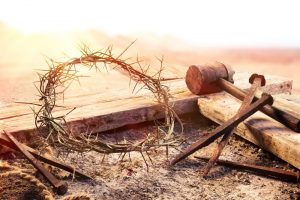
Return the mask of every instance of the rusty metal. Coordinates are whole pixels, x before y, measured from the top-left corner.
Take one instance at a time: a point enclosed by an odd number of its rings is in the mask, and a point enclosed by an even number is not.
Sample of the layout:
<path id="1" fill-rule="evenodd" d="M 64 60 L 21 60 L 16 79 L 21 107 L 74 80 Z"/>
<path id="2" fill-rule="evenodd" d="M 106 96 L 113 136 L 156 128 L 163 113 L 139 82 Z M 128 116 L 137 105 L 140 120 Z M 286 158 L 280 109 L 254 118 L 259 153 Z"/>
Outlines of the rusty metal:
<path id="1" fill-rule="evenodd" d="M 201 148 L 206 146 L 210 144 L 225 133 L 231 130 L 241 122 L 243 121 L 267 104 L 271 104 L 273 103 L 273 99 L 271 95 L 264 93 L 263 93 L 261 98 L 252 104 L 240 113 L 238 113 L 223 124 L 214 129 L 212 133 L 199 140 L 191 145 L 181 153 L 179 154 L 172 160 L 170 164 L 173 165 L 190 155 Z"/>
<path id="2" fill-rule="evenodd" d="M 20 143 L 23 147 L 25 149 L 28 151 L 34 156 L 41 161 L 42 161 L 55 167 L 59 168 L 68 172 L 74 174 L 79 177 L 87 179 L 93 179 L 93 178 L 77 170 L 73 167 L 62 163 L 58 161 L 45 157 L 39 152 L 24 144 Z M 5 135 L 1 135 L 0 138 L 0 144 L 7 147 L 12 149 L 16 151 L 20 151 L 19 150 L 14 144 L 7 140 L 9 140 L 10 139 L 5 136 L 5 139 L 3 136 Z"/>
<path id="3" fill-rule="evenodd" d="M 10 140 L 18 149 L 30 162 L 49 182 L 54 188 L 58 195 L 63 195 L 67 192 L 68 188 L 68 186 L 66 182 L 59 180 L 52 174 L 44 168 L 44 167 L 40 161 L 36 159 L 33 155 L 22 146 L 22 144 L 17 141 L 10 133 L 6 132 L 4 132 L 6 135 Z"/>
<path id="4" fill-rule="evenodd" d="M 266 82 L 264 76 L 262 75 L 254 74 L 253 73 L 249 79 L 249 83 L 251 83 L 251 87 L 247 95 L 244 99 L 237 113 L 241 113 L 244 110 L 249 106 L 250 106 L 255 96 L 255 93 L 258 88 L 265 85 Z M 221 140 L 212 156 L 208 162 L 204 170 L 203 175 L 206 176 L 209 172 L 210 170 L 216 162 L 221 154 L 222 151 L 227 144 L 228 144 L 230 137 L 233 133 L 234 127 L 232 127 L 232 129 L 227 132 L 225 132 Z"/>
<path id="5" fill-rule="evenodd" d="M 253 172 L 261 175 L 270 177 L 277 178 L 281 180 L 284 180 L 292 182 L 299 182 L 299 180 L 300 174 L 298 170 L 297 172 L 282 170 L 282 169 L 267 167 L 250 164 L 234 162 L 225 160 L 218 160 L 217 162 L 218 164 L 230 167 L 233 167 L 237 169 L 242 169 L 246 171 Z M 195 158 L 206 161 L 210 160 L 208 159 L 210 158 L 199 157 L 195 156 Z"/>
<path id="6" fill-rule="evenodd" d="M 283 124 L 287 127 L 291 129 L 296 132 L 300 132 L 300 119 L 287 112 L 281 110 L 273 106 L 267 105 L 260 110 L 260 111 L 279 122 Z M 230 94 L 240 100 L 242 100 L 247 96 L 247 92 L 243 90 L 238 88 L 234 85 L 228 81 L 222 78 L 218 79 L 218 84 L 222 89 Z M 258 97 L 255 97 L 253 101 L 257 101 Z"/>

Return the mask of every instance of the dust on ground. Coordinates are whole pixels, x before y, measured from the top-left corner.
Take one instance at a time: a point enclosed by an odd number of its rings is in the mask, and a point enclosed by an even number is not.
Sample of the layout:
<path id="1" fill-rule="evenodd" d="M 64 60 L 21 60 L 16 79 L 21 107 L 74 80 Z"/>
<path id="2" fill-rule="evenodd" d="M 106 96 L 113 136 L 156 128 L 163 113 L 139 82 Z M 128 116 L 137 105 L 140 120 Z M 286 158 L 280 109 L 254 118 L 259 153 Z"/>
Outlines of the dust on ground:
<path id="1" fill-rule="evenodd" d="M 33 184 L 28 183 L 28 181 L 21 179 L 17 176 L 6 176 L 8 177 L 1 178 L 0 193 L 0 198 L 4 200 L 8 199 L 6 200 L 29 199 L 41 200 L 44 198 L 43 197 L 38 188 Z"/>
<path id="2" fill-rule="evenodd" d="M 265 177 L 227 167 L 219 166 L 214 167 L 207 178 L 202 178 L 201 169 L 206 165 L 192 156 L 209 156 L 216 146 L 216 142 L 207 147 L 198 151 L 187 159 L 184 160 L 174 166 L 170 166 L 167 160 L 165 148 L 149 152 L 150 157 L 145 156 L 149 169 L 139 152 L 135 152 L 128 154 L 122 159 L 119 154 L 102 155 L 95 152 L 90 152 L 83 154 L 71 153 L 64 160 L 64 162 L 74 165 L 80 170 L 93 177 L 95 179 L 90 181 L 76 180 L 72 180 L 72 176 L 65 178 L 69 185 L 69 192 L 65 195 L 83 192 L 89 193 L 92 198 L 99 200 L 106 199 L 185 199 L 299 199 L 300 193 L 300 189 L 298 184 L 283 181 Z M 266 152 L 241 138 L 237 136 L 233 136 L 230 141 L 229 145 L 225 148 L 222 154 L 222 158 L 234 161 L 244 162 L 267 166 L 294 170 L 291 166 L 271 154 Z M 184 135 L 189 138 L 188 143 L 191 143 L 216 126 L 212 122 L 196 113 L 187 115 L 182 118 L 184 125 Z M 134 137 L 142 135 L 156 128 L 151 122 L 141 125 L 125 127 L 114 132 L 109 132 L 110 135 L 115 134 L 119 137 L 127 136 Z M 21 187 L 10 187 L 11 195 L 16 194 L 21 189 L 26 193 L 25 189 Z M 169 160 L 180 152 L 174 149 L 170 149 Z M 20 158 L 13 160 L 9 160 L 15 165 L 26 161 Z M 12 180 L 6 180 L 6 184 L 10 182 L 17 186 Z M 0 196 L 9 195 L 0 191 Z M 28 185 L 27 192 L 33 189 Z M 185 144 L 179 148 L 183 148 L 189 144 Z M 61 196 L 56 196 L 57 199 L 61 199 Z M 25 198 L 15 198 L 18 199 L 27 199 Z M 2 184 L 5 184 L 2 179 Z"/>

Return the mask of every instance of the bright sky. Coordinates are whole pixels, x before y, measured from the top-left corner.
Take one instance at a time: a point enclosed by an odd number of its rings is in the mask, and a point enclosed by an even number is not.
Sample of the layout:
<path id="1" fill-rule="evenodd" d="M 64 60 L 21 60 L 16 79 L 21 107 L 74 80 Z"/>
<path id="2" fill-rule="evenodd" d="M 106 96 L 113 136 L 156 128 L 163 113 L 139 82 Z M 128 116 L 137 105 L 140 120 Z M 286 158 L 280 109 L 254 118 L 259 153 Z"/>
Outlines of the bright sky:
<path id="1" fill-rule="evenodd" d="M 171 35 L 182 39 L 188 42 L 199 45 L 226 46 L 262 46 L 269 47 L 275 46 L 300 47 L 300 1 L 296 0 L 228 0 L 224 1 L 220 0 L 180 0 L 176 1 L 158 0 L 108 0 L 104 1 L 100 0 L 84 0 L 80 1 L 62 0 L 8 0 L 0 2 L 0 20 L 26 33 L 57 31 L 61 32 L 80 29 L 91 28 L 96 28 L 101 30 L 110 34 L 140 34 L 144 32 L 153 33 L 160 35 Z"/>

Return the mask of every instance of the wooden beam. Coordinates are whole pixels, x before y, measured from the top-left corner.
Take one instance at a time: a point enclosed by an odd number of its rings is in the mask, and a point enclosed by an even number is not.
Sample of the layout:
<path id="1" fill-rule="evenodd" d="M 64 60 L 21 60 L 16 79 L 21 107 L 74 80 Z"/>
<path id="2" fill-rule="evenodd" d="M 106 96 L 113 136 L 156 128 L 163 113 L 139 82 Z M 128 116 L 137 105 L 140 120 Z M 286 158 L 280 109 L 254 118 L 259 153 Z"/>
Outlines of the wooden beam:
<path id="1" fill-rule="evenodd" d="M 278 122 L 270 118 L 262 113 L 258 112 L 239 125 L 236 129 L 236 134 L 270 152 L 294 166 L 300 169 L 300 133 L 297 133 L 287 128 Z M 203 115 L 219 124 L 223 123 L 235 114 L 239 107 L 241 102 L 229 95 L 223 92 L 216 94 L 206 95 L 198 99 L 198 104 L 200 111 Z M 276 106 L 286 111 L 293 110 L 294 114 L 300 113 L 300 104 L 290 103 L 282 99 L 275 98 L 274 106 Z"/>
<path id="2" fill-rule="evenodd" d="M 65 97 L 64 104 L 67 108 L 59 108 L 52 114 L 55 116 L 65 115 L 72 107 L 77 107 L 71 114 L 66 117 L 68 126 L 74 134 L 79 134 L 85 132 L 100 132 L 121 127 L 128 124 L 133 124 L 158 119 L 163 117 L 163 112 L 151 94 L 145 90 L 136 95 L 132 94 L 131 90 L 122 88 L 111 91 L 107 91 L 104 93 L 84 94 L 77 94 L 71 97 Z M 12 133 L 16 137 L 25 141 L 36 133 L 34 122 L 34 117 L 29 105 L 12 103 L 0 106 L 0 132 L 2 129 Z M 165 82 L 170 88 L 171 93 L 173 96 L 174 109 L 178 114 L 182 114 L 198 110 L 197 103 L 198 96 L 191 94 L 186 87 L 184 79 Z M 269 85 L 281 92 L 290 93 L 291 91 L 292 81 L 274 76 L 266 76 Z M 248 80 L 249 74 L 235 74 L 235 84 L 239 87 L 246 89 L 249 87 Z M 123 85 L 129 85 L 127 83 Z"/>

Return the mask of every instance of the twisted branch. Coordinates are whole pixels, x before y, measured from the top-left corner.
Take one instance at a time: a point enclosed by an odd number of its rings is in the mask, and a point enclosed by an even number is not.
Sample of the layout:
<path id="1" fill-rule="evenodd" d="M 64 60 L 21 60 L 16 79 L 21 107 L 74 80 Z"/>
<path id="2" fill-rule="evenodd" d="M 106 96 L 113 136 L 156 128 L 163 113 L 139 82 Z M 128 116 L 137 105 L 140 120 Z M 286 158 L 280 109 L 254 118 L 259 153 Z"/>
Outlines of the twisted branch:
<path id="1" fill-rule="evenodd" d="M 36 87 L 40 95 L 38 107 L 38 111 L 34 111 L 35 115 L 35 124 L 37 128 L 47 141 L 54 145 L 58 143 L 72 150 L 83 152 L 93 150 L 102 153 L 115 153 L 135 151 L 148 151 L 149 149 L 164 146 L 177 146 L 179 139 L 174 133 L 174 124 L 176 119 L 180 122 L 179 118 L 172 108 L 170 101 L 171 96 L 167 86 L 162 84 L 163 79 L 161 76 L 163 69 L 163 59 L 159 59 L 160 64 L 160 68 L 157 73 L 151 76 L 147 74 L 149 67 L 142 67 L 138 57 L 135 62 L 129 64 L 127 59 L 121 59 L 122 56 L 133 43 L 132 42 L 119 56 L 114 57 L 112 51 L 112 47 L 108 47 L 106 50 L 93 52 L 85 45 L 81 48 L 81 57 L 71 59 L 65 62 L 56 62 L 52 60 L 48 61 L 49 69 L 43 74 L 39 72 L 39 81 Z M 107 141 L 95 134 L 90 134 L 86 133 L 75 137 L 67 127 L 65 118 L 71 111 L 62 116 L 53 116 L 53 111 L 57 106 L 57 99 L 62 96 L 74 80 L 79 80 L 80 75 L 77 69 L 78 65 L 99 71 L 103 67 L 111 66 L 114 69 L 129 76 L 130 80 L 135 81 L 134 89 L 135 91 L 138 84 L 142 84 L 142 88 L 145 88 L 152 92 L 157 102 L 163 108 L 165 115 L 165 122 L 163 128 L 159 127 L 157 134 L 149 134 L 143 141 L 129 141 L 125 140 L 121 143 L 114 143 Z M 98 66 L 101 62 L 102 66 Z"/>

